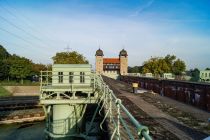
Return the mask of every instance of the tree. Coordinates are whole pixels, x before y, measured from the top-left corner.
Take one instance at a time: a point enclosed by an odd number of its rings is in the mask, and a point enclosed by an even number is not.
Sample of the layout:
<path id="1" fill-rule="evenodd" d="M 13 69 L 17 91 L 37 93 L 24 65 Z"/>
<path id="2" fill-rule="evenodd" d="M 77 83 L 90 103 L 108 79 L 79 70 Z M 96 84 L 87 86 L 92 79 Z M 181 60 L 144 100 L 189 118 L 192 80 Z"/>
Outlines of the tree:
<path id="1" fill-rule="evenodd" d="M 172 55 L 168 55 L 163 58 L 164 57 L 153 57 L 143 63 L 143 73 L 152 73 L 156 76 L 159 76 L 163 74 L 164 73 L 173 73 L 177 75 L 178 75 L 185 71 L 186 67 L 185 63 L 183 63 L 185 62 L 179 59 L 176 60 L 176 56 Z"/>
<path id="2" fill-rule="evenodd" d="M 131 73 L 142 73 L 142 68 L 144 67 L 140 66 L 136 66 L 132 67 L 128 67 L 128 72 Z"/>
<path id="3" fill-rule="evenodd" d="M 1 45 L 0 46 L 0 60 L 2 60 L 7 59 L 10 55 L 5 48 Z"/>
<path id="4" fill-rule="evenodd" d="M 9 75 L 9 65 L 6 59 L 2 60 L 0 60 L 0 79 L 2 80 L 6 79 Z"/>
<path id="5" fill-rule="evenodd" d="M 52 58 L 54 62 L 54 64 L 88 64 L 88 62 L 85 57 L 81 54 L 80 54 L 75 51 L 71 52 L 62 52 L 56 53 L 56 55 L 52 57 Z"/>
<path id="6" fill-rule="evenodd" d="M 147 61 L 144 62 L 143 67 L 143 73 L 152 73 L 156 75 L 157 73 L 158 75 L 157 69 L 158 65 L 157 67 L 157 62 L 158 58 L 156 57 L 154 58 L 152 58 Z"/>
<path id="7" fill-rule="evenodd" d="M 156 58 L 152 58 L 149 60 L 144 62 L 143 68 L 143 72 L 146 73 L 152 73 L 157 76 L 163 75 L 162 74 L 170 71 L 170 69 L 167 63 L 164 59 L 165 58 L 154 57 Z"/>
<path id="8" fill-rule="evenodd" d="M 164 59 L 168 66 L 170 72 L 172 72 L 172 70 L 173 64 L 176 59 L 176 56 L 174 55 L 168 55 L 170 54 L 166 55 Z"/>
<path id="9" fill-rule="evenodd" d="M 16 78 L 21 80 L 21 84 L 23 84 L 23 79 L 27 77 L 28 76 L 30 76 L 32 69 L 32 64 L 31 60 L 28 59 L 23 57 L 20 57 L 16 55 L 12 55 L 9 60 L 10 66 L 10 68 L 9 73 L 11 77 Z"/>
<path id="10" fill-rule="evenodd" d="M 175 75 L 181 75 L 183 71 L 184 72 L 186 70 L 186 66 L 184 62 L 185 61 L 183 61 L 179 59 L 178 59 L 174 62 L 172 70 Z"/>
<path id="11" fill-rule="evenodd" d="M 190 81 L 198 82 L 200 77 L 199 74 L 200 76 L 200 70 L 198 68 L 194 68 L 196 69 L 190 70 L 191 75 L 192 79 L 191 77 Z"/>
<path id="12" fill-rule="evenodd" d="M 32 71 L 32 75 L 39 75 L 40 73 L 40 71 L 44 71 L 48 70 L 48 66 L 43 64 L 33 64 Z"/>
<path id="13" fill-rule="evenodd" d="M 1 45 L 0 46 L 0 79 L 3 80 L 7 78 L 9 74 L 9 65 L 7 59 L 9 56 L 10 58 L 10 55 L 5 48 Z"/>

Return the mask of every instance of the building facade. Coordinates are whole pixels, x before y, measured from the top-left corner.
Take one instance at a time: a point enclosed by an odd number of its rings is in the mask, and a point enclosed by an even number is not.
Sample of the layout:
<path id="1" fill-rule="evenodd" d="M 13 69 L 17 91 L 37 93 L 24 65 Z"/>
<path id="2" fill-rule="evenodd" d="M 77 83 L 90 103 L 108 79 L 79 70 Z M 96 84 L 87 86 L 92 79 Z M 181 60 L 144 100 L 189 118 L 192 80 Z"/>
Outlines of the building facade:
<path id="1" fill-rule="evenodd" d="M 205 82 L 210 82 L 210 70 L 202 70 L 204 71 L 200 71 L 200 81 Z"/>
<path id="2" fill-rule="evenodd" d="M 104 58 L 103 50 L 99 49 L 96 51 L 95 57 L 96 55 L 96 73 L 108 76 L 108 77 L 115 78 L 119 76 L 120 75 L 127 75 L 128 69 L 128 58 L 127 51 L 123 49 L 120 51 L 119 56 L 118 58 Z"/>

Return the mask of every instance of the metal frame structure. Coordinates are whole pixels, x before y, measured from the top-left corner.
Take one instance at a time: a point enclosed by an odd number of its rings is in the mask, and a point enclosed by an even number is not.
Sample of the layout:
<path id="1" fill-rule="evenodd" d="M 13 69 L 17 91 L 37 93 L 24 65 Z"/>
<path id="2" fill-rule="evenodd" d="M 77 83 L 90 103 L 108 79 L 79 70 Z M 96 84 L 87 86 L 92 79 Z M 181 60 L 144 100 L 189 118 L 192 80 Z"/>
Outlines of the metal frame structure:
<path id="1" fill-rule="evenodd" d="M 100 114 L 103 118 L 100 124 L 100 128 L 104 131 L 103 125 L 106 121 L 113 129 L 110 133 L 110 140 L 115 139 L 120 140 L 122 137 L 122 132 L 125 132 L 128 138 L 132 140 L 137 139 L 144 139 L 149 140 L 153 139 L 149 135 L 149 131 L 147 127 L 140 124 L 132 115 L 126 108 L 122 103 L 121 100 L 116 97 L 113 92 L 106 84 L 102 79 L 101 75 L 96 75 L 95 73 L 91 73 L 83 76 L 90 79 L 90 83 L 88 84 L 82 83 L 78 84 L 71 83 L 64 85 L 54 85 L 52 80 L 53 76 L 57 77 L 60 75 L 56 75 L 51 71 L 41 71 L 40 96 L 40 102 L 43 106 L 46 114 L 46 127 L 45 131 L 48 136 L 53 139 L 56 138 L 73 138 L 78 137 L 83 138 L 88 140 L 92 138 L 88 135 L 94 126 L 93 124 L 96 118 L 96 114 Z M 89 126 L 86 130 L 82 132 L 79 128 L 83 122 L 84 113 L 88 104 L 97 104 L 97 107 L 93 115 Z M 81 92 L 84 94 L 82 96 L 78 95 L 77 92 Z M 63 75 L 65 80 L 65 78 L 69 78 L 69 75 Z M 82 75 L 71 75 L 76 78 Z M 132 131 L 130 128 L 131 124 L 133 126 Z M 55 115 L 58 118 L 53 119 Z M 102 114 L 102 110 L 103 111 L 105 115 Z M 68 116 L 64 115 L 68 114 Z"/>

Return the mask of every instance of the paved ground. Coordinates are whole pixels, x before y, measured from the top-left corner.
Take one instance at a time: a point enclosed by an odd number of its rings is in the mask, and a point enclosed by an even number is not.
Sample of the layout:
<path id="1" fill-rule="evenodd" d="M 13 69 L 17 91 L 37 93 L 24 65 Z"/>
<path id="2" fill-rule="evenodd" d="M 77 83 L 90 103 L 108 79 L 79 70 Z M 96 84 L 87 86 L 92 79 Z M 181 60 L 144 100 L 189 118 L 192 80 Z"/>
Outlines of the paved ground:
<path id="1" fill-rule="evenodd" d="M 118 81 L 109 79 L 107 78 L 103 78 L 106 82 L 114 91 L 118 96 L 120 98 L 126 98 L 128 99 L 140 109 L 152 118 L 159 124 L 167 130 L 171 132 L 173 136 L 179 139 L 184 139 L 188 140 L 193 139 L 202 139 L 208 136 L 208 132 L 207 119 L 210 115 L 210 113 L 200 110 L 188 105 L 169 99 L 165 97 L 162 97 L 157 94 L 156 95 L 147 93 L 148 94 L 135 95 L 131 93 L 131 89 L 129 85 L 123 82 Z M 198 127 L 198 123 L 199 124 L 204 127 Z M 188 121 L 184 121 L 182 120 L 187 120 Z M 154 126 L 150 126 L 148 127 L 152 127 Z M 160 139 L 162 138 L 158 138 L 156 139 Z M 155 136 L 155 134 L 152 135 Z"/>

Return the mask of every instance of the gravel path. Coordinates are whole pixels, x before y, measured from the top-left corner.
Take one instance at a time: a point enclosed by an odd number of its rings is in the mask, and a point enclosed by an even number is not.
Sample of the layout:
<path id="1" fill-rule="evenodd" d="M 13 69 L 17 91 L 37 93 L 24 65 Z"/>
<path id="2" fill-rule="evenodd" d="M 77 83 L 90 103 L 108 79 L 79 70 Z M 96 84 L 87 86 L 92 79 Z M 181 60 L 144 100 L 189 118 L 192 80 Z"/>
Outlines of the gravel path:
<path id="1" fill-rule="evenodd" d="M 129 100 L 134 104 L 140 109 L 152 118 L 154 119 L 152 120 L 156 122 L 159 124 L 168 131 L 175 137 L 179 139 L 184 139 L 188 140 L 193 139 L 202 139 L 208 136 L 208 134 L 200 131 L 203 130 L 195 126 L 194 128 L 192 123 L 190 126 L 187 122 L 180 121 L 180 116 L 182 117 L 182 114 L 179 113 L 185 111 L 192 116 L 194 116 L 199 119 L 200 122 L 206 120 L 207 117 L 210 116 L 209 113 L 198 109 L 196 109 L 188 105 L 183 104 L 176 101 L 172 101 L 165 97 L 162 97 L 156 94 L 156 95 L 151 94 L 147 93 L 148 94 L 135 95 L 130 92 L 131 91 L 131 87 L 127 84 L 123 82 L 114 80 L 104 77 L 104 79 L 106 82 L 112 89 L 116 94 L 119 97 L 127 98 Z M 178 112 L 180 115 L 169 113 L 171 112 L 166 109 L 172 108 L 176 108 L 174 107 L 181 109 L 174 112 Z M 167 107 L 162 108 L 159 106 L 164 105 L 163 104 Z M 162 105 L 158 106 L 157 102 Z M 150 127 L 154 127 L 152 123 Z M 155 139 L 159 139 L 161 138 L 157 138 Z M 153 136 L 155 136 L 154 133 Z M 188 120 L 191 121 L 193 120 Z"/>

